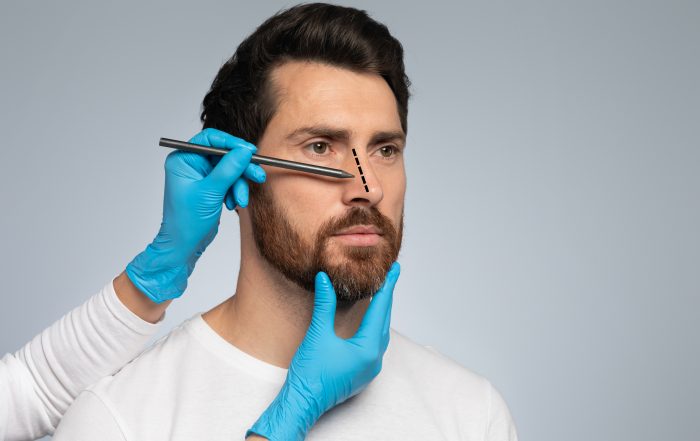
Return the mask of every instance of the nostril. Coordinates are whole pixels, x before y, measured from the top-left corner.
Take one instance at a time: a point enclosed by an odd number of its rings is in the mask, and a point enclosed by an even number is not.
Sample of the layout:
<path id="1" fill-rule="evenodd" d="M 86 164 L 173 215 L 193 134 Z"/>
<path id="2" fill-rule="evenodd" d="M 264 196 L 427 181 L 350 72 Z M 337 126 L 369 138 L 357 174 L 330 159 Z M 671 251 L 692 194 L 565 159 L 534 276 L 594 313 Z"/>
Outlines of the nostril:
<path id="1" fill-rule="evenodd" d="M 370 200 L 369 199 L 361 198 L 353 198 L 351 201 L 351 202 L 356 203 L 360 203 L 369 204 L 370 202 Z"/>

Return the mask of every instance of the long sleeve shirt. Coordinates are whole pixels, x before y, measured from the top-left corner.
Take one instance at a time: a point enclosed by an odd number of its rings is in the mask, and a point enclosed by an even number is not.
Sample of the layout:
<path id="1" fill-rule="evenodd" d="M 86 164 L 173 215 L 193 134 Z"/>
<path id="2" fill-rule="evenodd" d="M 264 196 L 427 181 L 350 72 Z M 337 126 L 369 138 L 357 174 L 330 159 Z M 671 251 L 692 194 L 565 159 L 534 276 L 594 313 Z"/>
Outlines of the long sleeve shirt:
<path id="1" fill-rule="evenodd" d="M 125 364 L 134 358 L 146 347 L 160 325 L 143 321 L 120 302 L 111 281 L 98 293 L 51 325 L 14 354 L 9 353 L 0 359 L 0 441 L 35 439 L 53 433 L 62 416 L 81 391 L 103 377 L 114 374 Z"/>

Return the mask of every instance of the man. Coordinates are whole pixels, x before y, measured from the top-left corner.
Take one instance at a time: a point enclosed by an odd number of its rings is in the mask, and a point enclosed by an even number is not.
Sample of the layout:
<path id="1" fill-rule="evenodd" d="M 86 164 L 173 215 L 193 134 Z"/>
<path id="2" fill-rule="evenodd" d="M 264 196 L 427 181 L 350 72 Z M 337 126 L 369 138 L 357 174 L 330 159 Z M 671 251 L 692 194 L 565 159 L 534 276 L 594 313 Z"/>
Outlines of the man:
<path id="1" fill-rule="evenodd" d="M 267 438 L 274 439 L 406 440 L 410 439 L 517 440 L 515 429 L 505 402 L 488 381 L 444 357 L 418 345 L 389 328 L 391 299 L 399 268 L 394 263 L 401 245 L 406 180 L 404 162 L 408 87 L 401 46 L 384 27 L 358 10 L 319 3 L 294 7 L 267 20 L 239 46 L 233 57 L 221 68 L 204 100 L 202 118 L 207 136 L 226 140 L 229 133 L 256 144 L 260 154 L 343 169 L 357 175 L 353 180 L 338 180 L 268 168 L 265 184 L 250 184 L 250 208 L 240 211 L 241 265 L 235 295 L 205 314 L 193 317 L 113 377 L 107 377 L 80 396 L 56 431 L 55 440 L 147 440 Z"/>

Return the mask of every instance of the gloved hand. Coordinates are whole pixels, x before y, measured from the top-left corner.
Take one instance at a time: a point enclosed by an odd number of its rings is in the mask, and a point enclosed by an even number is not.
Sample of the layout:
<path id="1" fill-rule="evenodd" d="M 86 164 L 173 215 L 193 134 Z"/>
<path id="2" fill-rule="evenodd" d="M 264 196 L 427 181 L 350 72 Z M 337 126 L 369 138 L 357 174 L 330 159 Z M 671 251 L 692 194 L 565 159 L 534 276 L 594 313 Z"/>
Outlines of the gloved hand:
<path id="1" fill-rule="evenodd" d="M 315 280 L 314 310 L 310 326 L 290 365 L 286 380 L 279 394 L 253 426 L 246 433 L 246 437 L 252 434 L 263 436 L 272 441 L 302 441 L 312 426 L 324 412 L 361 391 L 381 370 L 383 356 L 388 346 L 393 290 L 400 273 L 399 263 L 393 263 L 384 283 L 374 296 L 357 332 L 352 338 L 346 340 L 336 336 L 334 329 L 336 296 L 329 277 L 323 272 L 318 273 Z"/>
<path id="2" fill-rule="evenodd" d="M 141 292 L 157 303 L 178 297 L 183 293 L 197 260 L 217 234 L 223 202 L 230 211 L 236 206 L 245 207 L 248 203 L 248 184 L 246 178 L 258 183 L 265 182 L 265 172 L 260 166 L 250 163 L 251 156 L 257 150 L 254 145 L 219 130 L 208 128 L 195 135 L 189 142 L 201 145 L 232 149 L 214 165 L 207 157 L 194 153 L 175 151 L 169 154 L 165 162 L 165 186 L 162 223 L 159 231 L 153 242 L 127 265 L 126 272 L 129 278 Z"/>

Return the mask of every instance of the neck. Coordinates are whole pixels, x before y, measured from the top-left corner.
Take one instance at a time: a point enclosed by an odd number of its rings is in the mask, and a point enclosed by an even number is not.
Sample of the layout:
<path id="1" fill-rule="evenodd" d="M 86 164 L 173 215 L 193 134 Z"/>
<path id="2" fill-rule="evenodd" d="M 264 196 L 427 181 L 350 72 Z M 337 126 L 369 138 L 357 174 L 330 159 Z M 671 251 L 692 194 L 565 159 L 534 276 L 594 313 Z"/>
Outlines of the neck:
<path id="1" fill-rule="evenodd" d="M 304 290 L 284 277 L 265 260 L 251 244 L 242 243 L 241 264 L 235 295 L 203 315 L 204 319 L 220 336 L 239 349 L 260 360 L 287 369 L 297 349 L 303 340 L 312 318 L 314 303 L 314 293 Z M 369 305 L 370 299 L 364 299 L 346 307 L 337 306 L 335 321 L 335 332 L 338 337 L 349 338 L 355 334 Z"/>

